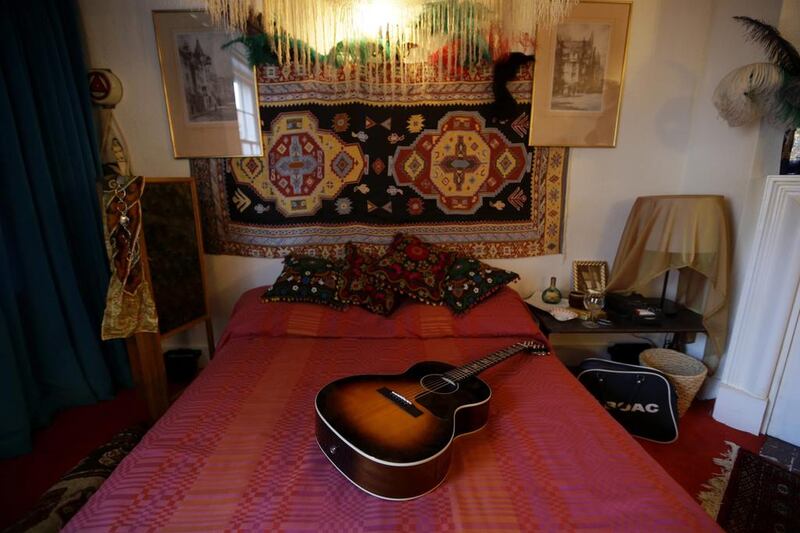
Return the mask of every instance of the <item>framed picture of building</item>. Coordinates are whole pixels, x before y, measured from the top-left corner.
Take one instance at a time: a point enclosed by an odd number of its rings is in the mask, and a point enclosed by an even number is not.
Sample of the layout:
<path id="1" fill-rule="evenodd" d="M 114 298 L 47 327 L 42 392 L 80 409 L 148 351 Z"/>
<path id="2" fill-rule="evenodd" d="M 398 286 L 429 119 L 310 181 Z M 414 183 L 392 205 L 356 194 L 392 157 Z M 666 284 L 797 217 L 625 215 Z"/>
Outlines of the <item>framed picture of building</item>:
<path id="1" fill-rule="evenodd" d="M 537 34 L 537 42 L 529 144 L 537 146 L 614 147 L 616 142 L 624 76 L 631 3 L 611 1 L 582 1 L 573 9 L 568 17 L 554 27 L 540 30 Z"/>
<path id="2" fill-rule="evenodd" d="M 153 16 L 157 46 L 174 154 L 175 158 L 259 156 L 263 154 L 255 71 L 249 65 L 244 47 L 238 43 L 230 44 L 237 36 L 212 25 L 209 15 L 201 11 L 154 11 Z"/>

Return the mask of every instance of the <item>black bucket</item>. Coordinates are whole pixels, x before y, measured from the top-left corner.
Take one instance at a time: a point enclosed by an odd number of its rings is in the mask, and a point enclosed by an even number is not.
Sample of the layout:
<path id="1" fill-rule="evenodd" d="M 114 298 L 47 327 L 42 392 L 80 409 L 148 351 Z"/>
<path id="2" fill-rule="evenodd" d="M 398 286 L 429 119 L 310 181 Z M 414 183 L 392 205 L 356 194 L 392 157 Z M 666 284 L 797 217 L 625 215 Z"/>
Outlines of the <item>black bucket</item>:
<path id="1" fill-rule="evenodd" d="M 169 350 L 164 353 L 164 359 L 167 377 L 170 383 L 184 383 L 192 380 L 197 373 L 198 361 L 202 351 L 198 349 L 181 348 Z"/>

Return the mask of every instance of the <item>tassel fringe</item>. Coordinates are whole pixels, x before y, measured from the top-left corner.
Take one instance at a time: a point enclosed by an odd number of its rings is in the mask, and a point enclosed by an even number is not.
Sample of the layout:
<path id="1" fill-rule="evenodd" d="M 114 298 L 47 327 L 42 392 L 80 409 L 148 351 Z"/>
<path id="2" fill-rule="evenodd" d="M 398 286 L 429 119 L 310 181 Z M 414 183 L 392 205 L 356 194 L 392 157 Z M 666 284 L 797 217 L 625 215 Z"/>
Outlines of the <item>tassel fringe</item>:
<path id="1" fill-rule="evenodd" d="M 703 508 L 712 518 L 716 520 L 718 514 L 722 503 L 723 497 L 729 481 L 732 469 L 740 448 L 737 444 L 729 441 L 725 441 L 728 448 L 720 457 L 713 459 L 713 463 L 721 467 L 720 471 L 711 478 L 706 484 L 702 485 L 703 490 L 697 494 L 697 498 Z"/>
<path id="2" fill-rule="evenodd" d="M 536 27 L 553 26 L 565 17 L 578 0 L 231 0 L 206 0 L 207 9 L 215 23 L 244 31 L 259 13 L 267 48 L 275 54 L 278 65 L 291 68 L 299 76 L 311 75 L 318 79 L 337 79 L 341 88 L 346 91 L 363 84 L 402 92 L 413 84 L 419 87 L 428 82 L 468 79 L 480 63 L 495 60 L 511 51 L 532 52 Z"/>

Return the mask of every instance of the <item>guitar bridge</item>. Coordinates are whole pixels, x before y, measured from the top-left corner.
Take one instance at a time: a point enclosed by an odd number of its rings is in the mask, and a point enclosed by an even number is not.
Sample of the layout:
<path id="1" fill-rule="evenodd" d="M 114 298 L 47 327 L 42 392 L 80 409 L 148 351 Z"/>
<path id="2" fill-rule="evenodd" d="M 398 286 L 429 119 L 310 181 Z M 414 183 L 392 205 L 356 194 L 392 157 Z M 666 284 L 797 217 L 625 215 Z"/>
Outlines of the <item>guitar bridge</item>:
<path id="1" fill-rule="evenodd" d="M 423 414 L 423 412 L 417 408 L 414 404 L 403 396 L 385 387 L 382 387 L 376 390 L 378 392 L 413 417 L 417 417 Z"/>

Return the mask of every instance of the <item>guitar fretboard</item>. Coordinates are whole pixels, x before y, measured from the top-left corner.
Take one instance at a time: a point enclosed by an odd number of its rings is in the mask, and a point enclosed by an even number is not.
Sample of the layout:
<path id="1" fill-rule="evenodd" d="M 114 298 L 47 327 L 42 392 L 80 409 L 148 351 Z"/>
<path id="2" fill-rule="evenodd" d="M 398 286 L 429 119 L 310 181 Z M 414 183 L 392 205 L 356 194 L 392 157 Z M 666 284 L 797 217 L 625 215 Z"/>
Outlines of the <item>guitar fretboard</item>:
<path id="1" fill-rule="evenodd" d="M 472 362 L 447 372 L 443 375 L 448 379 L 457 382 L 480 373 L 485 370 L 526 349 L 536 354 L 545 355 L 548 353 L 547 348 L 544 344 L 540 344 L 531 342 L 519 342 Z"/>

